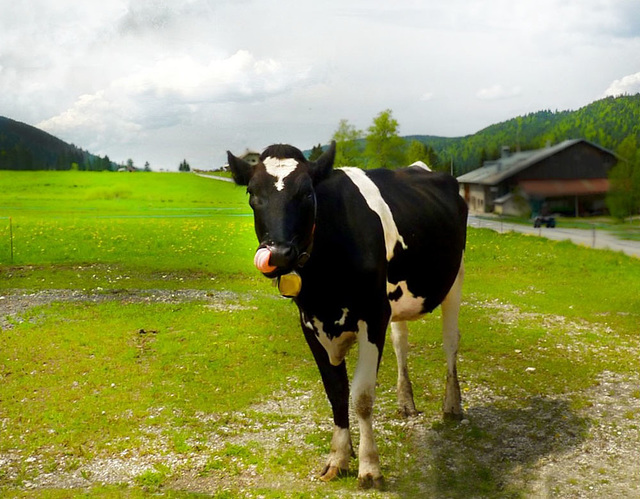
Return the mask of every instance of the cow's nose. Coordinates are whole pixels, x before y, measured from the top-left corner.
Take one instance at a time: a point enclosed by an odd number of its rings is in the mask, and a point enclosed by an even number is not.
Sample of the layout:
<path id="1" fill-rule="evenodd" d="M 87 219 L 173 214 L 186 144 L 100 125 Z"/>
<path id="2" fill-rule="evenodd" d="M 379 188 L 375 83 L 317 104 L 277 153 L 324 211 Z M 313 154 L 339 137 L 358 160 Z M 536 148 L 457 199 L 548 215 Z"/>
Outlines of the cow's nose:
<path id="1" fill-rule="evenodd" d="M 289 246 L 272 246 L 268 248 L 271 252 L 271 256 L 269 262 L 270 264 L 279 268 L 286 268 L 291 266 L 296 257 L 296 253 L 293 247 Z"/>

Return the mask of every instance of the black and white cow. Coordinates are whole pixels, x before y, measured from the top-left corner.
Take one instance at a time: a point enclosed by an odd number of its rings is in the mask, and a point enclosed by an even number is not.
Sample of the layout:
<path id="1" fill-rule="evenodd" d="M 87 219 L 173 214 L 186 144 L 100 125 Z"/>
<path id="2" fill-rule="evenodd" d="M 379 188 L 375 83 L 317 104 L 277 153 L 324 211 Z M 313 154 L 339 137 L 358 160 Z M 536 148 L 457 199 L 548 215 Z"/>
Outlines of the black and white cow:
<path id="1" fill-rule="evenodd" d="M 318 366 L 333 412 L 334 428 L 329 457 L 320 478 L 328 481 L 347 469 L 353 452 L 349 428 L 349 384 L 344 357 L 352 345 L 358 342 L 358 360 L 351 387 L 351 397 L 360 428 L 359 459 L 359 482 L 362 487 L 379 487 L 382 483 L 378 453 L 373 434 L 372 419 L 377 372 L 389 323 L 398 366 L 397 390 L 400 410 L 408 416 L 417 414 L 407 368 L 408 332 L 406 321 L 416 319 L 442 305 L 444 347 L 448 366 L 444 404 L 444 417 L 458 419 L 463 416 L 456 370 L 456 360 L 459 336 L 458 321 L 463 275 L 463 254 L 465 245 L 467 206 L 459 195 L 457 181 L 447 174 L 431 172 L 418 166 L 395 170 L 363 170 L 350 167 L 333 169 L 335 142 L 316 162 L 309 162 L 298 149 L 285 144 L 267 147 L 255 167 L 228 153 L 229 164 L 236 184 L 247 185 L 259 244 L 255 264 L 266 277 L 284 279 L 292 274 L 302 281 L 285 294 L 292 295 L 299 309 L 302 329 Z"/>

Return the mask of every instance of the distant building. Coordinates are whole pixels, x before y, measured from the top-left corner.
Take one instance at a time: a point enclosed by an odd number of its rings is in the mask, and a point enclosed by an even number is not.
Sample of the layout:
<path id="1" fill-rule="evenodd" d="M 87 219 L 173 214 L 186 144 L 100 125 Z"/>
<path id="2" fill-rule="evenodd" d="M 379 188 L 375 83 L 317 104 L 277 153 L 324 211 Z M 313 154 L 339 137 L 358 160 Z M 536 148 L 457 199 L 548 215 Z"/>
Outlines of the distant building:
<path id="1" fill-rule="evenodd" d="M 260 153 L 249 149 L 246 149 L 244 153 L 238 156 L 241 159 L 245 161 L 251 165 L 256 165 L 259 161 Z M 229 171 L 229 166 L 227 162 L 221 169 L 223 171 Z"/>
<path id="2" fill-rule="evenodd" d="M 541 149 L 512 153 L 505 147 L 499 160 L 485 162 L 482 167 L 458 177 L 461 195 L 467 201 L 471 213 L 499 213 L 509 215 L 547 214 L 556 213 L 571 215 L 595 214 L 606 211 L 605 197 L 609 188 L 608 173 L 618 160 L 613 153 L 584 139 L 574 139 Z"/>

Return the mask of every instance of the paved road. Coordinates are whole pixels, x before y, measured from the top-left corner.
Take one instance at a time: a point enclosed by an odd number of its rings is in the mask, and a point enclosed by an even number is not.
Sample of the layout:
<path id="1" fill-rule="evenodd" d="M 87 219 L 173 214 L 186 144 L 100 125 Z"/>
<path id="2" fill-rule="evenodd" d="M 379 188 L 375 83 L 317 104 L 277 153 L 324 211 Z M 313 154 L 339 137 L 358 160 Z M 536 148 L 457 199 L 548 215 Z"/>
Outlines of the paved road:
<path id="1" fill-rule="evenodd" d="M 570 240 L 577 244 L 598 249 L 610 249 L 616 251 L 621 251 L 626 254 L 640 258 L 640 241 L 630 241 L 619 239 L 608 232 L 603 230 L 591 230 L 567 228 L 558 227 L 554 228 L 546 228 L 548 227 L 535 228 L 531 225 L 523 225 L 503 222 L 499 220 L 491 220 L 470 215 L 468 225 L 472 227 L 481 228 L 488 228 L 500 232 L 505 232 L 512 231 L 521 233 L 537 235 L 543 237 L 554 240 Z"/>
<path id="2" fill-rule="evenodd" d="M 199 176 L 205 178 L 222 181 L 228 182 L 232 182 L 233 184 L 234 180 L 231 178 L 212 175 L 197 173 L 195 173 L 196 176 Z"/>

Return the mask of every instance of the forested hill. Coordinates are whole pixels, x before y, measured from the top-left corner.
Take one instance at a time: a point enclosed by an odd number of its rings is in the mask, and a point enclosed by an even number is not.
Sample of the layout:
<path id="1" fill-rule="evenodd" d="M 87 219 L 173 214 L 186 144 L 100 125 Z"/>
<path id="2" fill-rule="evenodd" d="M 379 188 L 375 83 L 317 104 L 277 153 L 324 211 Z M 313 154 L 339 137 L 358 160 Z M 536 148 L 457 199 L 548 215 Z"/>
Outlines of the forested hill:
<path id="1" fill-rule="evenodd" d="M 107 156 L 101 158 L 63 141 L 35 127 L 0 116 L 0 169 L 11 170 L 68 170 L 72 169 L 85 170 L 110 170 L 116 168 Z"/>
<path id="2" fill-rule="evenodd" d="M 433 148 L 437 155 L 440 166 L 449 165 L 452 157 L 456 176 L 481 166 L 483 161 L 499 157 L 502 146 L 508 146 L 513 150 L 524 150 L 542 148 L 548 143 L 555 144 L 567 139 L 584 138 L 610 150 L 615 151 L 620 143 L 630 135 L 634 135 L 640 143 L 640 93 L 632 96 L 609 97 L 592 103 L 575 111 L 541 111 L 518 117 L 498 124 L 492 125 L 472 135 L 458 138 L 448 138 L 429 136 L 416 136 L 404 137 L 409 140 L 418 140 Z"/>

